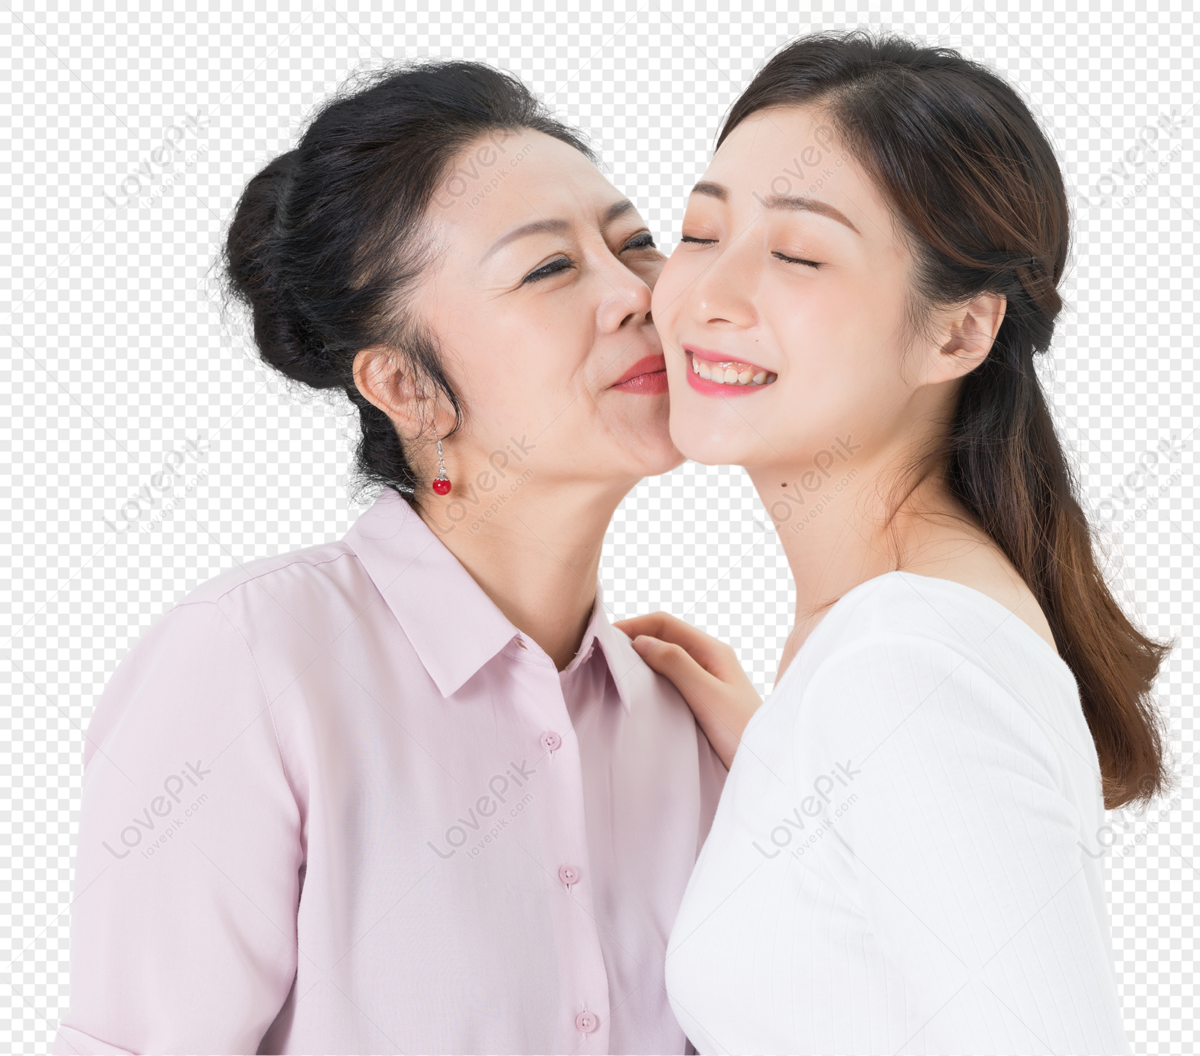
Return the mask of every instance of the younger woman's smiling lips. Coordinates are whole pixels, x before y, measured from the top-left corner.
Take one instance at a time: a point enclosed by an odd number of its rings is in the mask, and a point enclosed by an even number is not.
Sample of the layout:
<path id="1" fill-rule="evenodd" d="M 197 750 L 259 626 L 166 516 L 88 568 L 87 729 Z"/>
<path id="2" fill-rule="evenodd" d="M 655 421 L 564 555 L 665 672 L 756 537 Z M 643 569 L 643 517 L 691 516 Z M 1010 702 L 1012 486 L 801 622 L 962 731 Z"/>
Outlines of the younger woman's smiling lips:
<path id="1" fill-rule="evenodd" d="M 723 397 L 758 392 L 775 381 L 778 375 L 748 361 L 688 344 L 682 345 L 687 357 L 686 375 L 690 386 L 703 395 Z"/>
<path id="2" fill-rule="evenodd" d="M 644 357 L 627 370 L 612 387 L 625 392 L 644 394 L 658 394 L 667 392 L 665 357 L 661 354 Z"/>

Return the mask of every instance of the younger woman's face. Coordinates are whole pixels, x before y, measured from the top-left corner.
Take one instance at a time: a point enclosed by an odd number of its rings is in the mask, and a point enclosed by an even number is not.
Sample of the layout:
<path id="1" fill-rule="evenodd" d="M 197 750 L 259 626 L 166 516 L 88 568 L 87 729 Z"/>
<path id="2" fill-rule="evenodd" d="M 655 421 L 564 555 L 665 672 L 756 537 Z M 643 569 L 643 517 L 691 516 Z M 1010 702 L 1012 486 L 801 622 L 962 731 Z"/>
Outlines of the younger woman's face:
<path id="1" fill-rule="evenodd" d="M 503 476 L 502 485 L 531 469 L 528 483 L 536 488 L 597 480 L 625 490 L 643 476 L 665 472 L 683 461 L 669 438 L 667 385 L 661 344 L 650 316 L 651 291 L 665 260 L 635 207 L 576 149 L 543 133 L 525 130 L 482 137 L 458 158 L 435 195 L 427 213 L 437 265 L 414 299 L 415 313 L 436 336 L 448 377 L 465 404 L 467 424 L 448 444 L 465 467 Z M 467 502 L 467 489 L 456 485 L 453 497 Z"/>
<path id="2" fill-rule="evenodd" d="M 726 463 L 791 472 L 884 445 L 902 428 L 917 378 L 908 377 L 902 352 L 910 260 L 884 199 L 815 113 L 799 106 L 759 111 L 738 125 L 723 143 L 689 198 L 680 242 L 665 267 L 653 294 L 653 312 L 666 352 L 671 401 L 669 432 L 685 456 L 706 464 Z"/>

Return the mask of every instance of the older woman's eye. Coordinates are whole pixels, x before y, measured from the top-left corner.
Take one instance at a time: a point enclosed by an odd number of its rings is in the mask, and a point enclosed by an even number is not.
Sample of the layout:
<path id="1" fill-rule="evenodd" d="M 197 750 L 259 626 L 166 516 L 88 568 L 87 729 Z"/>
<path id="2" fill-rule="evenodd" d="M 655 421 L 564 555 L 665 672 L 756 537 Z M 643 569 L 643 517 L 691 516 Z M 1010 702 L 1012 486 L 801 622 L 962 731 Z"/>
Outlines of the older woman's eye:
<path id="1" fill-rule="evenodd" d="M 633 238 L 625 245 L 624 249 L 657 248 L 652 235 L 648 232 L 643 232 Z"/>
<path id="2" fill-rule="evenodd" d="M 522 285 L 535 282 L 560 272 L 574 267 L 573 262 L 567 258 L 559 258 L 537 269 L 526 276 L 522 281 Z"/>

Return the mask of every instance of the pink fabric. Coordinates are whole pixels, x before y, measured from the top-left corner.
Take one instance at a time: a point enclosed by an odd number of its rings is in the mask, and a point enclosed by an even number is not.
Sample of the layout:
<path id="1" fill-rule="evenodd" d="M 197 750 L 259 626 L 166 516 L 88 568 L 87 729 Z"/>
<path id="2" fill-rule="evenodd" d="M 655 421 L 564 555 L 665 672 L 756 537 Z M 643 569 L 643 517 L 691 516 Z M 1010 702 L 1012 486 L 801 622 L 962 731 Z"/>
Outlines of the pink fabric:
<path id="1" fill-rule="evenodd" d="M 97 705 L 88 731 L 71 934 L 71 1003 L 53 1048 L 56 1053 L 684 1052 L 687 1042 L 670 1009 L 662 982 L 666 942 L 694 862 L 711 822 L 726 772 L 673 687 L 645 666 L 597 602 L 579 655 L 564 672 L 511 624 L 427 526 L 392 492 L 386 491 L 342 540 L 233 570 L 200 587 L 159 620 L 124 659 Z"/>

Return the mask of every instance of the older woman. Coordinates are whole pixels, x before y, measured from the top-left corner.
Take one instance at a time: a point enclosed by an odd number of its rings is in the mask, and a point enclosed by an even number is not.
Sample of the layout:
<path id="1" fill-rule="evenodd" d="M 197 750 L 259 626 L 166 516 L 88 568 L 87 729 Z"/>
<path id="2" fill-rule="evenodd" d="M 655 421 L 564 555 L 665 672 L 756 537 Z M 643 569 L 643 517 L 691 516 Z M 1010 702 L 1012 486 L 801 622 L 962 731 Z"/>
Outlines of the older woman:
<path id="1" fill-rule="evenodd" d="M 482 65 L 458 62 L 393 69 L 323 107 L 294 150 L 272 161 L 246 188 L 227 238 L 230 289 L 251 308 L 262 357 L 298 383 L 345 390 L 362 415 L 358 470 L 383 491 L 342 540 L 234 569 L 192 592 L 156 623 L 121 664 L 96 709 L 88 733 L 73 920 L 71 1004 L 55 1052 L 684 1052 L 686 1040 L 669 1007 L 662 976 L 667 937 L 726 773 L 677 691 L 647 667 L 607 620 L 596 580 L 603 536 L 617 504 L 639 479 L 681 462 L 668 434 L 664 357 L 650 318 L 650 294 L 663 260 L 636 209 L 598 172 L 578 135 L 550 118 L 517 80 Z"/>

